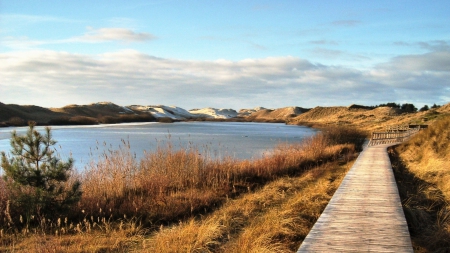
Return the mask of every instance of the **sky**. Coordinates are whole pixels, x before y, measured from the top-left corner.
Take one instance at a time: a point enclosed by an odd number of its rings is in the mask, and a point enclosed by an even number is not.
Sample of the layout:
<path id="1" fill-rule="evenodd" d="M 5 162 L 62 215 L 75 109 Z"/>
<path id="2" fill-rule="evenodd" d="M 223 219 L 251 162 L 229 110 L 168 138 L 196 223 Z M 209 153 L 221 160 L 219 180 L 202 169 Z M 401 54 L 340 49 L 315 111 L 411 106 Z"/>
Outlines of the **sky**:
<path id="1" fill-rule="evenodd" d="M 107 101 L 122 105 L 173 105 L 188 109 L 210 107 L 239 109 L 256 107 L 277 108 L 292 106 L 311 108 L 317 106 L 347 106 L 352 104 L 375 105 L 389 102 L 412 103 L 419 108 L 424 105 L 443 104 L 450 103 L 450 0 L 421 1 L 411 0 L 357 0 L 283 0 L 277 1 L 257 0 L 172 0 L 85 1 L 53 0 L 0 0 L 0 102 L 7 104 L 34 105 L 46 107 L 60 107 L 70 104 L 86 104 Z"/>

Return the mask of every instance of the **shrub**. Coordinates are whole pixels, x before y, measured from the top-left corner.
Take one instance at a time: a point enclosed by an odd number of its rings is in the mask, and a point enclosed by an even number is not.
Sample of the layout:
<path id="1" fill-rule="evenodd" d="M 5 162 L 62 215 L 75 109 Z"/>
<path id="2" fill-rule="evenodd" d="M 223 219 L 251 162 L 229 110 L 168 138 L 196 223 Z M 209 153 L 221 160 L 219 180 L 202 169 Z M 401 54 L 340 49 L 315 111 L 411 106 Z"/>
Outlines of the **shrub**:
<path id="1" fill-rule="evenodd" d="M 322 130 L 325 136 L 329 142 L 329 145 L 350 144 L 355 144 L 355 148 L 359 151 L 361 151 L 368 135 L 368 133 L 364 131 L 351 127 L 338 126 L 340 127 L 327 127 Z"/>
<path id="2" fill-rule="evenodd" d="M 1 166 L 5 173 L 4 178 L 11 203 L 12 210 L 16 219 L 20 216 L 20 221 L 22 224 L 22 215 L 25 215 L 25 221 L 27 225 L 33 221 L 35 216 L 39 221 L 47 218 L 56 217 L 66 211 L 81 198 L 80 184 L 77 180 L 69 188 L 65 183 L 69 178 L 73 163 L 73 159 L 70 159 L 66 162 L 60 160 L 51 147 L 57 143 L 51 137 L 50 128 L 47 127 L 45 135 L 41 134 L 34 129 L 34 124 L 31 123 L 26 135 L 20 136 L 14 131 L 11 138 L 12 157 L 7 156 L 4 151 L 1 154 Z"/>
<path id="3" fill-rule="evenodd" d="M 410 113 L 417 112 L 417 108 L 412 104 L 406 103 L 401 105 L 401 110 L 405 112 Z"/>
<path id="4" fill-rule="evenodd" d="M 109 124 L 120 123 L 122 122 L 120 118 L 118 117 L 108 116 L 104 116 L 99 118 L 99 122 L 103 124 Z"/>
<path id="5" fill-rule="evenodd" d="M 419 111 L 421 112 L 426 111 L 430 110 L 429 109 L 428 105 L 424 105 L 422 108 L 421 107 Z"/>
<path id="6" fill-rule="evenodd" d="M 10 118 L 7 122 L 8 125 L 13 126 L 24 126 L 26 125 L 26 121 L 23 119 L 19 117 L 14 117 Z"/>
<path id="7" fill-rule="evenodd" d="M 49 125 L 70 125 L 70 117 L 64 116 L 63 117 L 59 117 L 54 119 L 52 119 L 49 121 L 48 122 Z"/>
<path id="8" fill-rule="evenodd" d="M 163 123 L 173 123 L 174 121 L 172 118 L 168 117 L 161 117 L 163 118 L 159 118 L 158 121 L 158 122 Z"/>
<path id="9" fill-rule="evenodd" d="M 388 102 L 390 103 L 382 104 L 378 105 L 378 107 L 388 107 L 400 109 L 400 104 L 396 104 L 395 102 Z"/>
<path id="10" fill-rule="evenodd" d="M 155 121 L 155 118 L 150 114 L 141 114 L 139 115 L 120 115 L 121 122 L 148 122 Z"/>
<path id="11" fill-rule="evenodd" d="M 93 125 L 98 124 L 98 122 L 95 118 L 83 116 L 76 116 L 72 117 L 64 116 L 63 117 L 59 117 L 51 120 L 47 123 L 50 125 Z"/>
<path id="12" fill-rule="evenodd" d="M 98 122 L 95 118 L 83 116 L 75 116 L 70 118 L 69 123 L 73 125 L 93 125 L 98 124 Z"/>

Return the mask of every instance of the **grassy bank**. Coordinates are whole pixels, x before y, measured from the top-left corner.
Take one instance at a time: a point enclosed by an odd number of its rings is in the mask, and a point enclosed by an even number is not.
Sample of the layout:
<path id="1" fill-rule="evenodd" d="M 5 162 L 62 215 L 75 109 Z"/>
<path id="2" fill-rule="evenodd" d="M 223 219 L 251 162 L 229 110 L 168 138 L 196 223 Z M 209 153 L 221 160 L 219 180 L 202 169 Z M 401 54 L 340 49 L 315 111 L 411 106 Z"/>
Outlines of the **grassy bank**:
<path id="1" fill-rule="evenodd" d="M 78 252 L 82 251 L 93 252 L 128 251 L 133 249 L 151 252 L 180 252 L 229 251 L 240 252 L 266 249 L 273 252 L 279 249 L 295 251 L 325 206 L 348 167 L 342 165 L 353 158 L 357 148 L 354 143 L 360 143 L 365 135 L 359 131 L 344 129 L 327 129 L 297 145 L 280 146 L 264 158 L 250 161 L 241 161 L 232 159 L 214 160 L 200 155 L 196 147 L 183 150 L 175 150 L 170 145 L 147 154 L 139 162 L 134 158 L 125 142 L 122 148 L 105 154 L 98 162 L 92 163 L 82 173 L 72 176 L 82 182 L 83 197 L 76 208 L 54 220 L 47 220 L 44 215 L 35 217 L 35 222 L 27 225 L 22 223 L 22 210 L 9 210 L 8 190 L 0 180 L 0 217 L 2 221 L 0 231 L 0 251 Z M 189 238 L 187 231 L 194 231 Z"/>
<path id="2" fill-rule="evenodd" d="M 450 246 L 450 137 L 450 117 L 445 117 L 438 120 L 426 129 L 417 134 L 409 141 L 391 150 L 391 157 L 400 193 L 405 214 L 408 224 L 414 248 L 416 252 L 450 252 Z"/>
<path id="3" fill-rule="evenodd" d="M 197 219 L 191 219 L 176 225 L 162 228 L 156 233 L 149 237 L 141 247 L 144 252 L 296 252 L 301 242 L 306 236 L 325 207 L 332 195 L 339 185 L 350 165 L 340 166 L 335 163 L 328 163 L 309 170 L 301 175 L 292 177 L 283 177 L 268 184 L 262 188 L 255 191 L 251 191 L 240 197 L 226 202 L 223 207 L 215 211 L 210 215 Z"/>

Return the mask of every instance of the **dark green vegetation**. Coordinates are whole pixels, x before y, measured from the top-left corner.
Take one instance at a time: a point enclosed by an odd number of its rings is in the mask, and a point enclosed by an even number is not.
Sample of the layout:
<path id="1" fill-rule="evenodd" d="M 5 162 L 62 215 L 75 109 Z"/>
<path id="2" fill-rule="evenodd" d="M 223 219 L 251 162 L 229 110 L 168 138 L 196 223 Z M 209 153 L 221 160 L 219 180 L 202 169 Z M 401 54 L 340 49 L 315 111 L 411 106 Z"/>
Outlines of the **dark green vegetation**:
<path id="1" fill-rule="evenodd" d="M 20 136 L 14 131 L 11 140 L 11 156 L 7 156 L 4 151 L 1 154 L 1 166 L 4 171 L 4 176 L 3 178 L 6 192 L 7 203 L 2 203 L 6 208 L 4 214 L 4 224 L 12 225 L 16 224 L 15 228 L 34 226 L 40 224 L 43 219 L 53 219 L 68 212 L 71 207 L 81 199 L 80 182 L 77 181 L 67 184 L 72 170 L 73 160 L 69 159 L 67 162 L 61 161 L 55 153 L 52 147 L 57 143 L 52 139 L 50 128 L 46 128 L 46 133 L 43 135 L 36 131 L 31 123 L 26 135 Z"/>
<path id="2" fill-rule="evenodd" d="M 418 111 L 418 110 L 415 106 L 415 105 L 410 103 L 398 104 L 394 102 L 388 102 L 390 103 L 381 104 L 374 106 L 370 106 L 354 105 L 350 106 L 353 108 L 366 109 L 374 109 L 380 107 L 388 107 L 401 110 L 401 112 L 408 113 L 413 113 Z M 430 109 L 428 105 L 423 105 L 425 106 L 421 107 L 419 111 L 426 111 Z M 435 109 L 441 107 L 438 105 L 434 104 L 431 107 L 431 109 Z"/>

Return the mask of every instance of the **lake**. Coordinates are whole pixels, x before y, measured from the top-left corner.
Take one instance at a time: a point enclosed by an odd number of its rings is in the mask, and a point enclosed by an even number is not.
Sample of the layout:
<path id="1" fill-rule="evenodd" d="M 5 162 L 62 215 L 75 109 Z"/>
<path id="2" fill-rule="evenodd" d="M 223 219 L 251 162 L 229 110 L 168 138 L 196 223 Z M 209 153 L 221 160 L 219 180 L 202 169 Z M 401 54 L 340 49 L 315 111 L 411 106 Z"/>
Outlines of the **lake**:
<path id="1" fill-rule="evenodd" d="M 194 146 L 198 148 L 202 154 L 206 154 L 212 158 L 222 158 L 228 156 L 239 159 L 250 159 L 259 158 L 280 144 L 300 143 L 303 139 L 315 134 L 317 130 L 302 126 L 287 125 L 279 123 L 251 123 L 229 122 L 178 122 L 169 124 L 159 123 L 142 123 L 84 126 L 56 126 L 52 127 L 53 138 L 57 141 L 55 147 L 63 159 L 72 156 L 75 160 L 75 168 L 82 168 L 93 159 L 97 159 L 106 149 L 115 150 L 124 145 L 122 141 L 129 142 L 132 151 L 138 159 L 144 155 L 144 151 L 149 152 L 156 150 L 158 146 L 163 147 L 169 143 L 176 149 L 183 149 Z M 9 152 L 11 132 L 14 130 L 23 135 L 28 127 L 18 127 L 16 128 L 0 128 L 0 151 Z M 44 127 L 35 127 L 43 133 Z"/>

